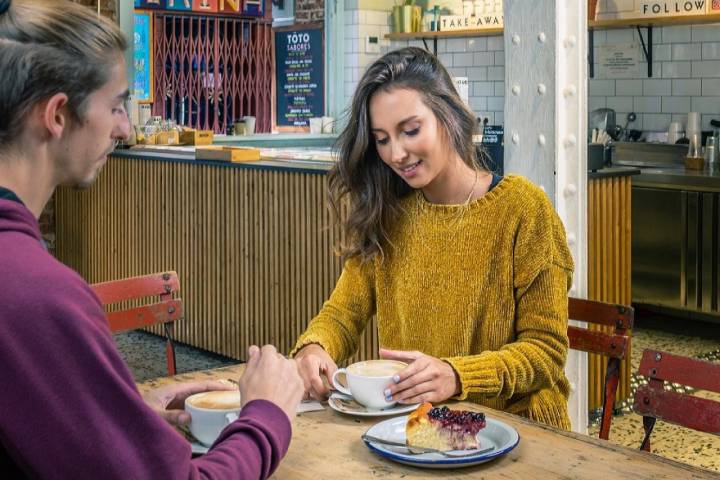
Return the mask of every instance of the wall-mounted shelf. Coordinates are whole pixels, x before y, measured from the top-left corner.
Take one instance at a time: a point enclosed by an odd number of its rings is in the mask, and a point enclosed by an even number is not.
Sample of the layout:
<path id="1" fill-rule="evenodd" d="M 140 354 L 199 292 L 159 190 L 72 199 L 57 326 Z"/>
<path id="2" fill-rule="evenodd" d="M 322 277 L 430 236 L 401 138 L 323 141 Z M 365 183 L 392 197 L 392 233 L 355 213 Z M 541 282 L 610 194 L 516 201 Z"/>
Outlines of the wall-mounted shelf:
<path id="1" fill-rule="evenodd" d="M 488 36 L 502 34 L 503 32 L 503 28 L 491 28 L 493 29 L 473 30 L 438 31 L 426 32 L 392 33 L 386 34 L 385 38 L 392 40 L 428 39 L 462 37 Z"/>
<path id="2" fill-rule="evenodd" d="M 607 29 L 642 26 L 641 27 L 653 26 L 657 27 L 666 26 L 689 25 L 699 24 L 720 23 L 720 14 L 711 14 L 707 15 L 688 16 L 670 17 L 659 17 L 643 19 L 603 20 L 592 20 L 588 22 L 588 28 L 593 29 Z M 492 28 L 494 29 L 427 32 L 391 33 L 385 35 L 385 38 L 392 40 L 426 39 L 441 38 L 463 37 L 486 36 L 497 35 L 503 33 L 503 28 Z"/>
<path id="3" fill-rule="evenodd" d="M 657 27 L 702 24 L 707 24 L 720 22 L 720 14 L 709 14 L 707 15 L 684 16 L 672 17 L 658 17 L 642 19 L 602 20 L 592 20 L 588 22 L 589 29 L 607 29 L 629 27 L 642 27 L 653 26 Z"/>

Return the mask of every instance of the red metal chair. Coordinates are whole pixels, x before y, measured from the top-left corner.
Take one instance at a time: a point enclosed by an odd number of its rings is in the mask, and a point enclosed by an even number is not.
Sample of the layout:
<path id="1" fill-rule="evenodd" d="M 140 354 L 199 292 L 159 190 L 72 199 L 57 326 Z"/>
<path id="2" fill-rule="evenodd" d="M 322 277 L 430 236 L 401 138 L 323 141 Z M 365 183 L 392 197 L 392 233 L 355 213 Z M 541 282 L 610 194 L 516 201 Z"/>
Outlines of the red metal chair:
<path id="1" fill-rule="evenodd" d="M 634 311 L 632 307 L 595 301 L 573 298 L 569 298 L 568 307 L 570 319 L 613 328 L 611 333 L 568 325 L 568 335 L 570 342 L 570 348 L 583 351 L 608 356 L 608 360 L 603 390 L 603 402 L 599 438 L 608 440 L 611 421 L 619 380 L 621 360 L 626 356 L 631 337 L 629 330 L 633 327 Z"/>
<path id="2" fill-rule="evenodd" d="M 179 291 L 179 280 L 176 272 L 171 271 L 94 284 L 91 287 L 104 306 L 115 304 L 121 302 L 149 297 L 159 297 L 160 301 L 152 304 L 118 310 L 108 311 L 107 316 L 110 330 L 115 333 L 146 327 L 163 323 L 166 340 L 166 353 L 168 374 L 173 376 L 176 372 L 175 350 L 173 338 L 174 322 L 181 319 L 183 314 L 182 299 L 172 297 L 173 293 Z"/>
<path id="3" fill-rule="evenodd" d="M 638 373 L 648 378 L 648 384 L 639 387 L 635 394 L 634 411 L 643 416 L 644 438 L 640 449 L 650 452 L 650 437 L 657 419 L 707 433 L 720 434 L 720 402 L 674 391 L 665 390 L 663 386 L 664 381 L 676 383 L 697 389 L 720 393 L 720 364 L 654 350 L 644 350 Z"/>

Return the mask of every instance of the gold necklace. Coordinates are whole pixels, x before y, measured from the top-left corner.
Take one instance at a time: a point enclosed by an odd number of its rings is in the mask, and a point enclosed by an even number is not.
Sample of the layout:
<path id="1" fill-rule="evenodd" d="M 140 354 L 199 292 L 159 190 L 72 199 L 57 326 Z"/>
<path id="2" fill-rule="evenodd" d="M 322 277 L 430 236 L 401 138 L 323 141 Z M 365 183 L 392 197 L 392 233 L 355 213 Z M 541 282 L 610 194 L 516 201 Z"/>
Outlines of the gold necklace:
<path id="1" fill-rule="evenodd" d="M 475 170 L 475 179 L 465 201 L 459 207 L 456 214 L 449 219 L 448 234 L 444 234 L 448 244 L 453 244 L 458 234 L 459 226 L 467 211 L 474 192 L 478 183 L 479 175 L 477 170 Z M 424 196 L 421 189 L 417 194 L 416 199 L 416 206 L 414 223 L 415 237 L 419 239 L 425 250 L 427 250 L 426 232 L 420 226 L 422 215 L 427 209 L 425 202 Z"/>

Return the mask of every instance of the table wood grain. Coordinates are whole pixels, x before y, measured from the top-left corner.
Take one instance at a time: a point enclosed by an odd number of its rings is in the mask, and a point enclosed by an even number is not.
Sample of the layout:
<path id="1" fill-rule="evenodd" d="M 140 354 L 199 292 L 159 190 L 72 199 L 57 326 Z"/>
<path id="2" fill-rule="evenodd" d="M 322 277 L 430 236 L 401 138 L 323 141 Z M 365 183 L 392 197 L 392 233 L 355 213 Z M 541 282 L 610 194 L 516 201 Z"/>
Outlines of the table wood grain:
<path id="1" fill-rule="evenodd" d="M 374 455 L 359 438 L 368 428 L 384 418 L 353 417 L 337 413 L 327 406 L 323 412 L 309 412 L 298 415 L 293 425 L 293 438 L 287 455 L 272 478 L 280 480 L 320 480 L 340 478 L 344 480 L 441 478 L 446 479 L 642 479 L 652 480 L 667 479 L 701 479 L 720 478 L 716 473 L 647 453 L 614 444 L 584 435 L 562 431 L 530 421 L 520 417 L 465 402 L 454 402 L 451 407 L 485 412 L 487 416 L 497 419 L 514 427 L 520 435 L 520 444 L 507 455 L 478 466 L 448 470 L 433 470 L 405 466 Z M 238 379 L 245 366 L 237 365 L 213 370 L 196 372 L 153 380 L 138 385 L 140 391 L 174 382 L 211 379 Z"/>

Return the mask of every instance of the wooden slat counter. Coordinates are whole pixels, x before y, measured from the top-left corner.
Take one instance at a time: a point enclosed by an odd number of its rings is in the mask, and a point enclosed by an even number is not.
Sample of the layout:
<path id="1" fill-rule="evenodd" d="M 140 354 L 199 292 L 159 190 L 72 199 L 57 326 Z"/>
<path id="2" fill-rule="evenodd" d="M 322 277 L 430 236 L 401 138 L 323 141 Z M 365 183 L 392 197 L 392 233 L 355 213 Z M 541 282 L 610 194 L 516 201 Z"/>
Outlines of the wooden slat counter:
<path id="1" fill-rule="evenodd" d="M 177 270 L 181 283 L 180 294 L 186 305 L 185 320 L 177 323 L 176 337 L 179 341 L 238 359 L 246 358 L 247 345 L 271 343 L 286 353 L 329 295 L 341 271 L 341 263 L 331 250 L 337 234 L 326 206 L 326 180 L 327 162 L 263 161 L 250 164 L 232 164 L 196 161 L 184 155 L 114 152 L 92 189 L 83 191 L 61 188 L 57 196 L 57 257 L 75 269 L 90 283 L 167 270 Z M 369 334 L 361 349 L 360 356 L 377 350 L 377 342 Z"/>

